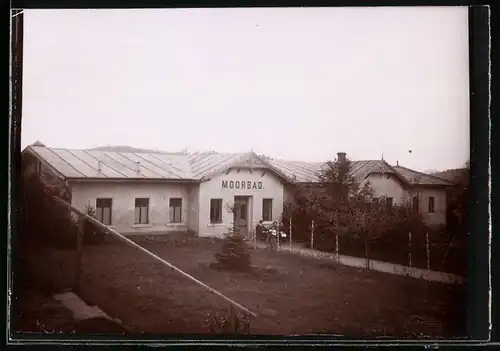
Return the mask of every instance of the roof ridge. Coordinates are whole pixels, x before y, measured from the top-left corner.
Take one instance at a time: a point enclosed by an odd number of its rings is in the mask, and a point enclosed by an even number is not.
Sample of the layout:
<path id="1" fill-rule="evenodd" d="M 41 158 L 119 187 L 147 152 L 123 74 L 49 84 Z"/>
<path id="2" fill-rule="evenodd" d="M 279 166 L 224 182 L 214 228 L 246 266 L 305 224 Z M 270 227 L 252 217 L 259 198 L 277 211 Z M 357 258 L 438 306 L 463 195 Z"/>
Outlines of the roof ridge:
<path id="1" fill-rule="evenodd" d="M 399 172 L 391 165 L 386 161 L 385 160 L 381 160 L 385 165 L 389 167 L 395 174 L 399 176 L 402 181 L 408 184 L 411 184 L 411 182 L 409 181 Z"/>

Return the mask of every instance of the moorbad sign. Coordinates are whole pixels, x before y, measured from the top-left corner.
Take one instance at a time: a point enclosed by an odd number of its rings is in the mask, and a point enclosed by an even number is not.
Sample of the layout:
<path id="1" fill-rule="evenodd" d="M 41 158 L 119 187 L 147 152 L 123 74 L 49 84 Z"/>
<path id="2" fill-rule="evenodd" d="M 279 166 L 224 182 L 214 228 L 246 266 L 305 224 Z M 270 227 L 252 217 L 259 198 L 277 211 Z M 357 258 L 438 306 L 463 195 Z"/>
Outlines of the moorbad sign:
<path id="1" fill-rule="evenodd" d="M 260 181 L 231 181 L 223 180 L 222 183 L 222 189 L 263 189 L 263 183 Z"/>

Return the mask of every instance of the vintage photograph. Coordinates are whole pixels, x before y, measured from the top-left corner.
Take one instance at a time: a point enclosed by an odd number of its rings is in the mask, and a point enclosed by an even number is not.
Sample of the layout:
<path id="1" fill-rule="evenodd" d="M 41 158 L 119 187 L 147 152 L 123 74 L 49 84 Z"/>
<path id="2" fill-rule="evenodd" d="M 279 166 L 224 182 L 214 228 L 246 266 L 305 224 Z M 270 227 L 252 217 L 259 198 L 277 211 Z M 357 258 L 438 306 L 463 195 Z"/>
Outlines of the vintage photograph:
<path id="1" fill-rule="evenodd" d="M 10 314 L 10 330 L 21 335 L 94 338 L 98 334 L 110 336 L 203 336 L 245 335 L 270 336 L 331 335 L 353 339 L 389 338 L 419 340 L 467 338 L 467 210 L 470 169 L 468 8 L 462 7 L 265 8 L 25 10 L 14 15 L 23 17 L 16 38 L 17 65 L 22 68 L 21 161 L 16 263 L 13 267 L 13 297 L 17 303 Z"/>

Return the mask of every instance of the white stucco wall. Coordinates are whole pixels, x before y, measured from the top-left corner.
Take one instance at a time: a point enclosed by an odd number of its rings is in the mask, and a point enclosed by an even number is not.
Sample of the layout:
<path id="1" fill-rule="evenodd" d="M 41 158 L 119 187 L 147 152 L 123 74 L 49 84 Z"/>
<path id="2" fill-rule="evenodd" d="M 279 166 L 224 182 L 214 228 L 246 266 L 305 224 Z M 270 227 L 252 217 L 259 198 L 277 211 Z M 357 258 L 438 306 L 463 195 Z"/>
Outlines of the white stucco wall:
<path id="1" fill-rule="evenodd" d="M 250 229 L 254 228 L 262 217 L 262 199 L 273 198 L 272 220 L 276 221 L 280 219 L 283 209 L 283 185 L 281 179 L 269 170 L 261 169 L 253 169 L 251 173 L 249 169 L 241 169 L 238 173 L 237 169 L 231 169 L 229 174 L 224 173 L 200 184 L 199 202 L 199 236 L 221 236 L 230 227 L 233 220 L 233 215 L 226 209 L 226 205 L 233 205 L 235 196 L 252 196 L 250 203 L 251 208 Z M 210 199 L 222 199 L 222 223 L 218 224 L 210 224 Z M 241 188 L 237 189 L 235 183 L 232 189 L 229 188 L 229 182 L 240 182 L 251 183 L 252 187 L 249 190 L 245 184 L 245 189 Z M 262 188 L 253 189 L 253 182 L 262 182 Z M 223 180 L 228 182 L 228 188 L 223 188 L 222 184 Z"/>
<path id="2" fill-rule="evenodd" d="M 423 188 L 418 190 L 417 194 L 419 198 L 419 210 L 422 215 L 425 222 L 430 225 L 446 225 L 446 200 L 447 202 L 446 192 L 444 189 L 434 188 Z M 434 197 L 434 213 L 429 213 L 429 197 Z"/>
<path id="3" fill-rule="evenodd" d="M 187 222 L 188 230 L 194 233 L 199 234 L 198 224 L 199 225 L 198 217 L 199 213 L 200 193 L 199 188 L 200 190 L 199 184 L 194 184 L 189 187 L 188 192 L 188 200 L 187 204 L 188 208 L 188 220 Z"/>
<path id="4" fill-rule="evenodd" d="M 400 204 L 404 201 L 408 199 L 408 193 L 403 187 L 400 181 L 393 175 L 389 175 L 371 174 L 364 181 L 361 185 L 365 182 L 369 181 L 375 192 L 376 197 L 384 196 L 393 198 L 393 204 Z"/>
<path id="5" fill-rule="evenodd" d="M 95 207 L 97 198 L 112 198 L 112 227 L 119 232 L 124 234 L 139 233 L 167 233 L 173 231 L 187 231 L 188 227 L 190 210 L 188 200 L 189 188 L 195 186 L 191 184 L 167 183 L 87 183 L 71 183 L 72 195 L 72 205 L 84 212 L 86 205 L 90 204 Z M 134 224 L 135 216 L 135 198 L 149 198 L 149 224 Z M 169 223 L 169 198 L 182 198 L 182 224 L 177 224 Z"/>
<path id="6" fill-rule="evenodd" d="M 431 225 L 446 224 L 446 193 L 445 189 L 420 187 L 411 193 L 400 184 L 393 176 L 389 177 L 375 174 L 372 174 L 367 178 L 370 182 L 375 191 L 375 196 L 383 196 L 392 197 L 395 204 L 400 204 L 404 200 L 409 200 L 412 196 L 417 195 L 419 198 L 419 211 L 426 223 Z M 435 197 L 434 213 L 429 213 L 429 197 Z"/>

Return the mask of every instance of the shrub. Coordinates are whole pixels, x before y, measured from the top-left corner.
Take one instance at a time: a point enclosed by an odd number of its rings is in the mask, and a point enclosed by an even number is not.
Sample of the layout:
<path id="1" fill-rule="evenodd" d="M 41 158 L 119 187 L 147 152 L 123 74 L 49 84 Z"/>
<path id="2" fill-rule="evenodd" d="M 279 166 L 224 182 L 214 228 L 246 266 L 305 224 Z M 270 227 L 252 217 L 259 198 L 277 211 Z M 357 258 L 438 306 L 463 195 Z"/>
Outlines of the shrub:
<path id="1" fill-rule="evenodd" d="M 218 268 L 234 270 L 248 270 L 251 266 L 251 256 L 247 245 L 244 236 L 235 231 L 231 228 L 228 233 L 224 234 L 223 244 L 221 250 L 215 254 L 216 264 L 214 265 Z"/>
<path id="2" fill-rule="evenodd" d="M 205 322 L 212 334 L 248 334 L 250 329 L 250 320 L 247 315 L 235 311 L 231 306 L 231 310 L 229 314 L 219 313 L 215 313 L 213 316 L 211 313 L 207 314 L 207 318 Z"/>
<path id="3" fill-rule="evenodd" d="M 105 243 L 105 232 L 104 230 L 88 220 L 86 220 L 84 224 L 84 236 L 83 243 L 90 245 L 97 245 Z M 86 214 L 94 218 L 95 218 L 95 210 L 92 205 L 88 204 L 85 209 Z"/>

